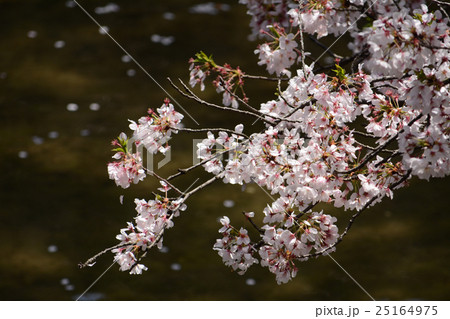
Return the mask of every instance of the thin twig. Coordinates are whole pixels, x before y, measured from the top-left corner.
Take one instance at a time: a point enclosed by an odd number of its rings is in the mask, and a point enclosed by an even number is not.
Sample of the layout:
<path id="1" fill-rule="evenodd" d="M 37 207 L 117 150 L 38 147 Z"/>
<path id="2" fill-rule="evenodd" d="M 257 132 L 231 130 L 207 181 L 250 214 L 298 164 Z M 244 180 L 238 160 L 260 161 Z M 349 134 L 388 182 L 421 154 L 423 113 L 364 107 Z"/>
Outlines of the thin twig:
<path id="1" fill-rule="evenodd" d="M 242 212 L 242 213 L 250 223 L 260 234 L 264 234 L 264 231 L 253 222 L 252 218 L 248 217 L 246 212 Z"/>
<path id="2" fill-rule="evenodd" d="M 223 88 L 232 96 L 236 99 L 241 103 L 246 106 L 256 114 L 257 114 L 261 113 L 257 109 L 250 105 L 236 94 L 230 91 L 226 85 L 223 84 L 225 84 L 225 80 L 220 76 L 219 75 L 219 79 Z"/>
<path id="3" fill-rule="evenodd" d="M 441 5 L 445 5 L 450 6 L 450 3 L 437 0 L 430 0 L 436 3 Z"/>
<path id="4" fill-rule="evenodd" d="M 182 131 L 195 133 L 197 132 L 220 131 L 226 132 L 228 133 L 237 135 L 247 139 L 249 138 L 246 134 L 242 133 L 239 133 L 235 131 L 230 129 L 220 128 L 202 128 L 198 129 L 190 128 L 173 128 L 180 131 Z"/>
<path id="5" fill-rule="evenodd" d="M 345 58 L 341 56 L 334 53 L 329 47 L 318 40 L 313 36 L 312 35 L 308 35 L 308 38 L 316 44 L 327 51 L 324 51 L 329 55 L 335 59 L 342 59 Z"/>
<path id="6" fill-rule="evenodd" d="M 249 79 L 259 80 L 272 81 L 279 81 L 279 80 L 284 81 L 288 81 L 291 79 L 289 78 L 281 78 L 283 77 L 278 78 L 262 76 L 251 75 L 247 74 L 242 74 L 242 78 Z"/>
<path id="7" fill-rule="evenodd" d="M 160 176 L 156 173 L 154 171 L 148 170 L 147 170 L 150 175 L 154 176 L 161 181 L 165 183 L 170 187 L 175 190 L 175 191 L 181 195 L 185 195 L 185 193 L 181 191 L 172 184 L 166 179 Z"/>
<path id="8" fill-rule="evenodd" d="M 92 266 L 95 262 L 98 257 L 112 250 L 119 248 L 125 247 L 129 245 L 130 244 L 122 244 L 123 243 L 107 248 L 93 256 L 83 263 L 79 262 L 81 263 L 78 264 L 79 268 L 84 268 L 88 266 Z"/>
<path id="9" fill-rule="evenodd" d="M 354 172 L 360 169 L 366 165 L 372 158 L 378 154 L 393 141 L 404 131 L 404 127 L 396 134 L 390 138 L 383 144 L 378 147 L 371 152 L 368 153 L 359 165 L 353 168 L 346 171 L 336 171 L 336 173 L 341 174 L 349 174 Z M 423 114 L 419 114 L 419 115 L 409 122 L 407 126 L 410 126 L 419 119 L 423 116 Z"/>
<path id="10" fill-rule="evenodd" d="M 169 77 L 168 80 L 173 87 L 181 94 L 186 97 L 195 101 L 200 104 L 201 104 L 218 109 L 223 110 L 230 111 L 238 113 L 260 118 L 261 117 L 259 114 L 255 114 L 255 113 L 239 109 L 237 109 L 229 107 L 220 106 L 216 104 L 212 103 L 206 101 L 201 99 L 190 90 L 184 83 L 180 78 L 179 80 L 180 82 L 186 92 L 185 92 L 175 85 Z M 264 118 L 261 118 L 264 121 L 272 125 L 274 125 L 274 123 Z"/>

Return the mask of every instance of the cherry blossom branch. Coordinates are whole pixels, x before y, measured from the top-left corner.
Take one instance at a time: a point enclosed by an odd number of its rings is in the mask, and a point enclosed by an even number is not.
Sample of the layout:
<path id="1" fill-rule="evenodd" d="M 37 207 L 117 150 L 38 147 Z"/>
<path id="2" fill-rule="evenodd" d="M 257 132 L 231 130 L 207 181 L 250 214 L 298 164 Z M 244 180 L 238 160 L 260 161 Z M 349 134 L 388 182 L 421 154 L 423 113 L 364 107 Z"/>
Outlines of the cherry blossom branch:
<path id="1" fill-rule="evenodd" d="M 356 219 L 361 215 L 363 211 L 370 207 L 375 201 L 379 200 L 386 195 L 379 195 L 374 197 L 370 200 L 358 211 L 350 218 L 349 222 L 344 230 L 340 235 L 335 243 L 331 245 L 322 251 L 302 256 L 300 257 L 309 259 L 309 258 L 323 255 L 337 246 L 349 232 Z M 408 170 L 404 176 L 400 180 L 396 182 L 391 185 L 390 189 L 395 190 L 397 186 L 401 185 L 404 182 L 411 176 L 411 170 Z"/>
<path id="2" fill-rule="evenodd" d="M 195 133 L 199 132 L 218 131 L 220 132 L 221 131 L 236 135 L 249 139 L 249 138 L 250 137 L 243 133 L 239 133 L 235 131 L 230 129 L 220 128 L 201 128 L 197 129 L 191 128 L 176 128 L 176 130 L 182 131 Z"/>
<path id="3" fill-rule="evenodd" d="M 143 258 L 145 258 L 148 252 L 152 248 L 160 241 L 164 233 L 164 232 L 168 225 L 168 223 L 165 223 L 164 226 L 155 238 L 155 240 L 149 245 L 145 251 L 134 263 L 129 270 L 131 272 L 139 263 Z M 203 189 L 214 182 L 214 181 L 218 179 L 216 176 L 208 180 L 194 189 L 184 194 L 181 203 L 184 203 L 190 196 Z M 168 220 L 171 221 L 175 215 L 171 213 Z M 127 246 L 130 246 L 134 244 L 131 244 Z"/>
<path id="4" fill-rule="evenodd" d="M 89 266 L 90 267 L 94 265 L 96 261 L 97 258 L 106 253 L 114 249 L 128 246 L 128 244 L 117 244 L 117 245 L 107 248 L 90 258 L 86 261 L 82 263 L 81 261 L 78 265 L 78 267 L 81 269 Z"/>
<path id="5" fill-rule="evenodd" d="M 431 1 L 441 5 L 445 5 L 450 6 L 450 3 L 442 1 L 436 0 L 431 0 Z"/>
<path id="6" fill-rule="evenodd" d="M 150 175 L 155 177 L 161 181 L 167 184 L 170 188 L 174 189 L 177 193 L 183 196 L 185 193 L 180 190 L 172 184 L 170 183 L 168 179 L 163 178 L 153 171 L 146 169 L 146 170 Z"/>
<path id="7" fill-rule="evenodd" d="M 260 76 L 246 74 L 242 74 L 242 78 L 249 79 L 257 80 L 274 81 L 289 81 L 290 79 L 291 78 L 283 77 L 275 77 L 277 78 L 272 77 Z"/>
<path id="8" fill-rule="evenodd" d="M 378 154 L 393 141 L 396 140 L 400 133 L 404 132 L 404 128 L 400 130 L 399 130 L 396 134 L 387 140 L 386 142 L 375 149 L 372 152 L 368 153 L 359 165 L 353 168 L 346 171 L 336 171 L 336 173 L 341 174 L 343 175 L 352 173 L 356 171 L 357 171 L 363 167 L 374 157 Z M 420 119 L 423 115 L 422 112 L 406 125 L 410 126 L 415 122 Z"/>
<path id="9" fill-rule="evenodd" d="M 223 77 L 219 76 L 220 81 L 222 86 L 225 90 L 227 92 L 236 99 L 240 102 L 246 106 L 256 114 L 259 114 L 259 112 L 257 109 L 250 105 L 243 99 L 236 94 L 232 92 L 229 89 L 224 80 Z"/>
<path id="10" fill-rule="evenodd" d="M 181 94 L 185 97 L 193 100 L 200 104 L 222 110 L 230 111 L 255 117 L 261 118 L 264 121 L 270 124 L 274 125 L 274 123 L 264 118 L 259 115 L 252 112 L 247 111 L 233 108 L 230 107 L 220 106 L 216 104 L 208 102 L 204 100 L 203 100 L 193 93 L 184 83 L 181 79 L 178 79 L 186 92 L 182 91 L 179 87 L 174 84 L 170 78 L 168 78 L 168 80 L 173 87 Z"/>
<path id="11" fill-rule="evenodd" d="M 183 202 L 189 197 L 199 191 L 203 189 L 214 182 L 220 177 L 217 176 L 215 176 L 210 179 L 206 181 L 202 184 L 198 186 L 192 190 L 188 192 L 185 194 Z"/>

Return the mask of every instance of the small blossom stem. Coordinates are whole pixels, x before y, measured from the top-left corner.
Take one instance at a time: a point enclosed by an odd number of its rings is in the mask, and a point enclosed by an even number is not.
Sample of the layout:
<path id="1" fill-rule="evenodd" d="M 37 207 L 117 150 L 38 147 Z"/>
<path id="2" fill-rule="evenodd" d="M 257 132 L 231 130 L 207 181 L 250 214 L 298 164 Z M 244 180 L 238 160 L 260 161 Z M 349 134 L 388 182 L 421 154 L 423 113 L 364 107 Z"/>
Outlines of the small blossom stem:
<path id="1" fill-rule="evenodd" d="M 185 195 L 185 193 L 180 190 L 172 184 L 170 183 L 168 179 L 163 178 L 153 171 L 147 170 L 147 172 L 151 175 L 155 177 L 161 181 L 165 183 L 171 188 L 175 190 L 175 191 L 181 195 Z"/>
<path id="2" fill-rule="evenodd" d="M 237 95 L 229 90 L 227 85 L 226 84 L 224 79 L 220 76 L 219 77 L 220 81 L 222 86 L 229 94 L 235 98 L 240 102 L 246 106 L 256 114 L 259 114 L 259 110 L 250 105 Z"/>
<path id="3" fill-rule="evenodd" d="M 143 258 L 145 258 L 149 250 L 155 246 L 161 239 L 167 226 L 167 222 L 157 235 L 154 241 L 147 247 L 145 251 L 133 264 L 130 268 L 129 271 L 131 272 L 140 262 Z M 168 219 L 168 221 L 172 220 L 174 216 L 174 214 L 171 214 Z"/>

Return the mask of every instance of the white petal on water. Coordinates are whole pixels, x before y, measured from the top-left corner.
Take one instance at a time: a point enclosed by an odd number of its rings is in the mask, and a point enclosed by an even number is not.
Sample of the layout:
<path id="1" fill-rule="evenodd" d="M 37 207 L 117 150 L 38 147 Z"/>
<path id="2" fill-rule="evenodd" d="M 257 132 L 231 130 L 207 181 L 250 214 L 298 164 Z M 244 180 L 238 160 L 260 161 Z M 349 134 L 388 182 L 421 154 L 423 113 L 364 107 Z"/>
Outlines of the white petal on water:
<path id="1" fill-rule="evenodd" d="M 153 34 L 151 37 L 151 41 L 156 43 L 160 42 L 161 38 L 161 36 L 157 34 Z"/>
<path id="2" fill-rule="evenodd" d="M 175 37 L 171 36 L 162 36 L 158 34 L 153 34 L 151 37 L 151 41 L 155 43 L 160 43 L 166 46 L 170 45 L 171 44 L 175 41 Z"/>
<path id="3" fill-rule="evenodd" d="M 33 143 L 36 145 L 40 145 L 44 143 L 44 139 L 41 137 L 37 136 L 33 136 L 32 139 Z"/>
<path id="4" fill-rule="evenodd" d="M 172 263 L 174 264 L 171 264 L 170 268 L 175 271 L 180 271 L 182 267 L 181 266 L 181 265 L 177 263 Z"/>
<path id="5" fill-rule="evenodd" d="M 68 109 L 66 110 L 73 112 L 78 110 L 79 108 L 78 104 L 74 103 L 69 103 L 66 108 Z"/>
<path id="6" fill-rule="evenodd" d="M 24 159 L 28 157 L 28 152 L 26 151 L 21 151 L 18 153 L 18 157 L 22 159 Z"/>
<path id="7" fill-rule="evenodd" d="M 69 284 L 70 284 L 70 282 L 68 278 L 63 278 L 60 280 L 60 284 L 65 286 Z"/>
<path id="8" fill-rule="evenodd" d="M 216 15 L 221 11 L 229 11 L 231 7 L 227 4 L 222 4 L 210 2 L 199 4 L 193 6 L 189 8 L 189 12 L 191 13 L 200 14 L 205 14 Z"/>
<path id="9" fill-rule="evenodd" d="M 100 108 L 100 104 L 96 103 L 91 103 L 89 107 L 90 109 L 90 110 L 94 111 L 98 111 Z"/>
<path id="10" fill-rule="evenodd" d="M 168 253 L 169 252 L 169 248 L 167 246 L 162 246 L 164 247 L 160 247 L 162 248 L 158 250 L 162 253 Z"/>
<path id="11" fill-rule="evenodd" d="M 175 40 L 176 39 L 172 36 L 167 36 L 169 37 L 162 37 L 162 38 L 160 42 L 162 44 L 166 46 L 171 45 Z"/>
<path id="12" fill-rule="evenodd" d="M 48 133 L 48 137 L 51 139 L 55 139 L 59 137 L 59 132 L 55 131 L 52 131 Z"/>
<path id="13" fill-rule="evenodd" d="M 48 246 L 48 252 L 50 253 L 54 253 L 58 251 L 58 247 L 55 245 L 52 245 Z"/>
<path id="14" fill-rule="evenodd" d="M 101 26 L 103 27 L 99 27 L 99 32 L 101 35 L 105 35 L 105 34 L 109 33 L 110 29 L 108 26 Z"/>
<path id="15" fill-rule="evenodd" d="M 64 47 L 65 45 L 65 41 L 61 40 L 59 40 L 55 42 L 54 45 L 55 48 L 60 49 Z"/>
<path id="16" fill-rule="evenodd" d="M 167 20 L 174 20 L 175 18 L 175 14 L 171 12 L 166 12 L 163 14 L 163 18 Z"/>
<path id="17" fill-rule="evenodd" d="M 80 131 L 80 135 L 84 137 L 86 137 L 90 135 L 90 130 L 88 129 L 84 129 Z"/>
<path id="18" fill-rule="evenodd" d="M 68 0 L 70 1 L 66 1 L 66 4 L 65 2 L 66 7 L 70 8 L 74 8 L 76 5 L 76 3 L 72 0 Z"/>
<path id="19" fill-rule="evenodd" d="M 233 200 L 225 200 L 223 203 L 224 207 L 229 208 L 230 208 L 234 207 L 235 203 Z"/>
<path id="20" fill-rule="evenodd" d="M 254 286 L 256 283 L 256 281 L 252 278 L 248 278 L 246 281 L 246 285 L 250 286 Z"/>
<path id="21" fill-rule="evenodd" d="M 121 57 L 121 61 L 124 63 L 128 63 L 131 62 L 132 59 L 131 58 L 129 55 L 124 55 Z"/>
<path id="22" fill-rule="evenodd" d="M 75 289 L 74 285 L 70 284 L 65 286 L 65 290 L 69 291 L 73 291 Z"/>
<path id="23" fill-rule="evenodd" d="M 37 37 L 38 34 L 37 31 L 34 30 L 30 30 L 29 32 L 28 30 L 27 37 L 32 39 Z"/>
<path id="24" fill-rule="evenodd" d="M 104 14 L 112 13 L 117 12 L 121 9 L 120 8 L 117 4 L 113 3 L 110 3 L 102 7 L 96 7 L 94 10 L 95 13 L 99 15 Z"/>

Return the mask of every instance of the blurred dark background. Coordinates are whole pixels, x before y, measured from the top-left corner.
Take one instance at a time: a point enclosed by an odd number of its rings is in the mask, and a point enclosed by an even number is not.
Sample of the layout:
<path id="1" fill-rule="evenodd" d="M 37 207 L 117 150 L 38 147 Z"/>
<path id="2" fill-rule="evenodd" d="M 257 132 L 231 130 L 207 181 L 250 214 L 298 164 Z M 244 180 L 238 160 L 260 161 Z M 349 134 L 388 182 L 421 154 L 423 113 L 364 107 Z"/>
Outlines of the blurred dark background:
<path id="1" fill-rule="evenodd" d="M 142 183 L 125 190 L 119 189 L 107 176 L 106 165 L 112 155 L 110 141 L 123 131 L 129 133 L 127 119 L 135 120 L 144 115 L 148 107 L 158 108 L 167 95 L 132 62 L 128 62 L 122 51 L 70 0 L 0 0 L 0 149 L 0 253 L 0 300 L 75 300 L 112 262 L 113 254 L 104 254 L 92 268 L 78 270 L 77 264 L 105 248 L 117 244 L 115 236 L 135 215 L 133 198 L 149 199 L 157 183 L 149 177 Z M 298 276 L 288 284 L 278 286 L 272 274 L 258 266 L 253 266 L 243 277 L 231 272 L 212 249 L 219 230 L 218 218 L 227 214 L 236 226 L 247 226 L 241 216 L 242 211 L 255 211 L 259 216 L 270 199 L 253 184 L 242 190 L 240 186 L 226 185 L 219 182 L 188 200 L 188 208 L 164 236 L 165 252 L 152 251 L 144 262 L 150 269 L 141 276 L 130 276 L 113 266 L 85 296 L 85 300 L 370 300 L 328 256 L 300 263 Z M 264 74 L 253 51 L 258 43 L 248 41 L 250 17 L 246 15 L 246 8 L 234 1 L 208 2 L 186 0 L 80 1 L 78 1 L 103 25 L 108 27 L 111 34 L 203 127 L 232 127 L 241 122 L 251 125 L 252 120 L 206 108 L 183 98 L 167 82 L 166 77 L 189 79 L 188 59 L 201 50 L 213 55 L 218 63 L 228 62 L 254 74 Z M 411 186 L 396 193 L 394 200 L 387 200 L 365 212 L 357 221 L 333 257 L 377 300 L 444 300 L 450 297 L 449 249 L 448 182 L 449 178 L 426 181 L 411 180 Z M 192 163 L 192 139 L 204 136 L 181 134 L 172 140 L 172 161 L 157 172 L 166 176 Z M 249 83 L 248 94 L 253 105 L 274 98 L 273 84 Z M 201 169 L 176 182 L 180 189 L 186 188 L 197 178 L 204 180 L 209 177 Z M 352 213 L 326 207 L 326 211 L 344 222 Z M 198 94 L 206 100 L 221 102 L 212 88 Z M 185 115 L 184 125 L 194 127 L 195 123 Z M 123 206 L 119 200 L 120 194 L 125 196 Z"/>

